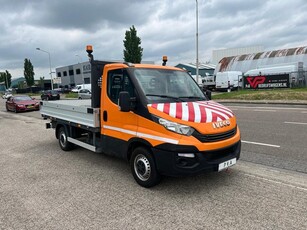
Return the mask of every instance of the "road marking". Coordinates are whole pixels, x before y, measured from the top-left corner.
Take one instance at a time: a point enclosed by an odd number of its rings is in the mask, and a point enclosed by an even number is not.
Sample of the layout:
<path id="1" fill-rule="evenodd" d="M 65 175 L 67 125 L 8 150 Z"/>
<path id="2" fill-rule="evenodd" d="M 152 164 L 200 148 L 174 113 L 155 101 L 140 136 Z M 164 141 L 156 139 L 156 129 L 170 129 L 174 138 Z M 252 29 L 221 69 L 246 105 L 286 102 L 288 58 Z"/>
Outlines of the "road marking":
<path id="1" fill-rule="evenodd" d="M 303 125 L 307 125 L 307 123 L 297 122 L 283 122 L 287 124 L 292 124 Z"/>
<path id="2" fill-rule="evenodd" d="M 258 109 L 256 109 L 254 110 L 253 111 L 268 112 L 276 112 L 276 110 L 272 110 Z"/>
<path id="3" fill-rule="evenodd" d="M 262 180 L 269 182 L 270 182 L 281 185 L 297 189 L 304 191 L 307 191 L 307 188 L 299 186 L 294 185 L 287 183 L 276 180 L 265 178 L 261 176 L 254 175 L 246 173 L 243 174 L 246 175 L 246 176 Z"/>
<path id="4" fill-rule="evenodd" d="M 241 142 L 249 144 L 252 144 L 265 146 L 279 148 L 281 147 L 279 145 L 275 145 L 263 143 L 256 142 L 244 141 L 242 140 Z"/>

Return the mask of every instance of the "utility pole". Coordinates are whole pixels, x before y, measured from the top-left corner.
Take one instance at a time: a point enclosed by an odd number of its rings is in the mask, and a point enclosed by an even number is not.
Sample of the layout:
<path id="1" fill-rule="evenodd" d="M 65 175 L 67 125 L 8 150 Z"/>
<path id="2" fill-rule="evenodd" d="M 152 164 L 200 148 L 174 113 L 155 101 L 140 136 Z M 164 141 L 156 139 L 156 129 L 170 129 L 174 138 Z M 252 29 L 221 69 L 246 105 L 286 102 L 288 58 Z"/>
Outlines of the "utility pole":
<path id="1" fill-rule="evenodd" d="M 198 1 L 196 0 L 196 80 L 198 85 L 199 79 L 198 79 L 199 77 L 199 64 L 198 49 Z"/>

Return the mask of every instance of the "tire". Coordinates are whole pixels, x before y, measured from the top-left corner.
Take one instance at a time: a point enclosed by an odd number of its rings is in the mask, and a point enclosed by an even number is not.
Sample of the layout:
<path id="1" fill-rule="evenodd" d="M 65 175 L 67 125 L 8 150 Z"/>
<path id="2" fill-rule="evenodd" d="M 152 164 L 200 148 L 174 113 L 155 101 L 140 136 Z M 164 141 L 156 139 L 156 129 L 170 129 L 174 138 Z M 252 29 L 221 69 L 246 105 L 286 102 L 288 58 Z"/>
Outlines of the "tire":
<path id="1" fill-rule="evenodd" d="M 74 146 L 72 143 L 68 142 L 67 137 L 68 137 L 65 127 L 61 127 L 58 132 L 58 136 L 59 144 L 62 150 L 67 151 L 72 150 Z"/>
<path id="2" fill-rule="evenodd" d="M 143 147 L 137 147 L 133 152 L 130 161 L 130 165 L 133 176 L 137 183 L 141 186 L 147 188 L 153 187 L 159 183 L 161 179 L 161 177 L 156 168 L 155 162 L 153 157 L 150 151 L 147 149 Z"/>

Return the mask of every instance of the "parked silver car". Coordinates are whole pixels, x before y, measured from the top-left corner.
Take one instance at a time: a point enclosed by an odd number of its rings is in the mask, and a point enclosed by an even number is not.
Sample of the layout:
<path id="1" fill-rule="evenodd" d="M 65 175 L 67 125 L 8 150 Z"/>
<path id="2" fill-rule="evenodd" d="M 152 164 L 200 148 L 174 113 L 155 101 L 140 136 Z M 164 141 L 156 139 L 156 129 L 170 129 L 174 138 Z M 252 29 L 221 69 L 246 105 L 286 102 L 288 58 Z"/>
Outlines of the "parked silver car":
<path id="1" fill-rule="evenodd" d="M 78 95 L 78 99 L 91 99 L 91 91 L 87 89 L 81 89 L 80 91 L 79 89 Z"/>

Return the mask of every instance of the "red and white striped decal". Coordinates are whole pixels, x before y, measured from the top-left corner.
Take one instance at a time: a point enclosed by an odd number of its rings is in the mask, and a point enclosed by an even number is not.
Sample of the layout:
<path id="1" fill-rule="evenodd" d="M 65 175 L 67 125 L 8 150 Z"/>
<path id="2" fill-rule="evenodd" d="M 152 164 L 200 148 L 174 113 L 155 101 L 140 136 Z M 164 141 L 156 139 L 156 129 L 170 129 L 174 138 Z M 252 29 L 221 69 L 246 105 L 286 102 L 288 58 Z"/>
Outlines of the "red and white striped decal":
<path id="1" fill-rule="evenodd" d="M 148 106 L 158 110 L 172 117 L 186 121 L 198 123 L 204 123 L 221 121 L 226 120 L 234 116 L 231 110 L 225 107 L 218 103 L 211 101 L 200 101 L 196 102 L 192 102 L 170 103 L 163 103 L 149 104 Z"/>

